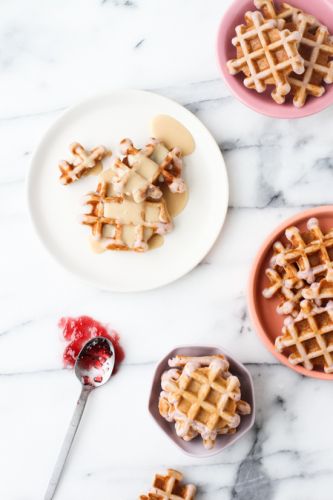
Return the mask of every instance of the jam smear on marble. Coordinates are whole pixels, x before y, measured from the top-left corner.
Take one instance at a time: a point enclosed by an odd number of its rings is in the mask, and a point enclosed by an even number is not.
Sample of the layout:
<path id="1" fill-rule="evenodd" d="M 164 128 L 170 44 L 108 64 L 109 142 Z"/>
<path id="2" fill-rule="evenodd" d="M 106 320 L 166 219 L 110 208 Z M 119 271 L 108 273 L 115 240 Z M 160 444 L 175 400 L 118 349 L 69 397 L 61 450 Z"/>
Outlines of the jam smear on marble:
<path id="1" fill-rule="evenodd" d="M 68 342 L 63 355 L 63 359 L 65 367 L 73 367 L 79 353 L 86 342 L 93 338 L 101 336 L 110 340 L 114 346 L 115 354 L 115 364 L 114 373 L 116 373 L 120 363 L 124 360 L 125 354 L 123 349 L 120 344 L 120 336 L 113 330 L 109 331 L 106 326 L 103 325 L 89 316 L 81 316 L 76 318 L 68 317 L 61 318 L 58 324 L 62 331 L 64 339 Z"/>

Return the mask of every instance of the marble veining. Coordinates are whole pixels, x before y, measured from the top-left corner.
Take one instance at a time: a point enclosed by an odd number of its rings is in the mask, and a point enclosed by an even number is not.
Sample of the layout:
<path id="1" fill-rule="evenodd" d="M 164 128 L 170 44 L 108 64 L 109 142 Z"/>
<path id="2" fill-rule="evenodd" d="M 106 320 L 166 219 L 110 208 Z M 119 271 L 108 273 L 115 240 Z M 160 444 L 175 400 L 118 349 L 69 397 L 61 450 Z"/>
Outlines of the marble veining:
<path id="1" fill-rule="evenodd" d="M 199 487 L 198 500 L 332 500 L 333 454 L 329 433 L 333 405 L 331 383 L 303 378 L 280 365 L 260 343 L 250 323 L 246 305 L 246 289 L 250 265 L 262 240 L 278 223 L 305 207 L 332 203 L 333 142 L 331 137 L 333 108 L 300 121 L 279 121 L 255 114 L 233 98 L 221 80 L 215 56 L 215 38 L 219 20 L 231 0 L 192 1 L 162 0 L 62 0 L 54 2 L 12 0 L 1 4 L 0 29 L 0 134 L 2 142 L 0 176 L 0 225 L 1 229 L 0 290 L 0 496 L 1 500 L 35 500 L 42 497 L 78 393 L 79 386 L 72 373 L 61 366 L 62 343 L 56 323 L 62 315 L 90 314 L 120 331 L 127 356 L 122 369 L 110 383 L 92 395 L 58 493 L 58 500 L 132 500 L 148 489 L 154 472 L 170 467 L 178 468 Z M 183 104 L 203 121 L 217 140 L 225 158 L 230 184 L 230 206 L 226 223 L 214 248 L 194 271 L 177 282 L 154 292 L 120 295 L 92 289 L 66 274 L 42 249 L 30 226 L 25 199 L 24 182 L 31 156 L 42 134 L 67 107 L 90 94 L 121 87 L 141 88 L 155 91 Z M 150 418 L 146 408 L 150 384 L 156 362 L 177 344 L 204 343 L 223 346 L 246 364 L 254 377 L 257 409 L 255 426 L 242 440 L 216 457 L 200 460 L 185 456 L 168 440 Z M 163 322 L 166 303 L 173 314 Z"/>

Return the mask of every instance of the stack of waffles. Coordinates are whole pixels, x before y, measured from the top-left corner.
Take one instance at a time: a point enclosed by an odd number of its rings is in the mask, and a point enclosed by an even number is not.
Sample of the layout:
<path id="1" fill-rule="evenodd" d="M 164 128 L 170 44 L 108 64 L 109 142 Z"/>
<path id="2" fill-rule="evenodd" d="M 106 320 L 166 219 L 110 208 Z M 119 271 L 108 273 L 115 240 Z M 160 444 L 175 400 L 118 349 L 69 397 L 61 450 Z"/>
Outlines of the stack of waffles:
<path id="1" fill-rule="evenodd" d="M 90 227 L 93 239 L 97 241 L 100 250 L 129 250 L 140 252 L 148 250 L 148 242 L 154 234 L 164 235 L 172 229 L 172 221 L 165 202 L 162 188 L 168 189 L 172 193 L 182 193 L 186 191 L 186 186 L 182 176 L 182 159 L 180 150 L 176 148 L 170 150 L 160 141 L 154 139 L 142 149 L 136 148 L 130 139 L 123 139 L 120 144 L 120 153 L 113 159 L 111 168 L 102 172 L 99 177 L 96 190 L 87 194 L 84 200 L 84 214 L 82 218 L 82 224 Z M 102 146 L 97 147 L 90 151 L 85 150 L 80 144 L 76 143 L 69 147 L 73 156 L 72 161 L 60 161 L 59 168 L 61 173 L 60 180 L 62 184 L 71 184 L 97 167 L 107 155 L 112 153 Z"/>
<path id="2" fill-rule="evenodd" d="M 275 345 L 277 350 L 287 355 L 290 363 L 294 365 L 300 364 L 309 370 L 316 369 L 323 370 L 327 373 L 333 373 L 333 228 L 326 232 L 322 231 L 316 218 L 310 218 L 307 223 L 307 228 L 304 232 L 295 227 L 290 227 L 284 232 L 288 242 L 285 246 L 280 240 L 274 244 L 270 267 L 265 271 L 270 285 L 263 290 L 264 297 L 268 299 L 275 296 L 279 297 L 280 301 L 277 307 L 277 313 L 285 316 L 282 334 L 276 338 Z"/>
<path id="3" fill-rule="evenodd" d="M 235 433 L 240 423 L 240 415 L 245 415 L 251 413 L 251 408 L 249 404 L 241 400 L 240 380 L 229 372 L 229 363 L 223 355 L 213 355 L 211 356 L 195 357 L 177 356 L 169 360 L 170 369 L 163 374 L 161 381 L 162 390 L 159 401 L 159 412 L 168 422 L 174 422 L 177 435 L 186 441 L 192 440 L 200 434 L 205 448 L 210 449 L 214 447 L 218 435 Z"/>
<path id="4" fill-rule="evenodd" d="M 138 500 L 195 500 L 196 487 L 190 484 L 186 485 L 182 484 L 183 475 L 179 472 L 170 468 L 165 476 L 156 473 L 153 483 L 153 485 L 147 495 L 141 495 Z"/>
<path id="5" fill-rule="evenodd" d="M 320 97 L 325 91 L 324 83 L 333 84 L 333 39 L 326 26 L 322 24 L 313 16 L 287 3 L 282 3 L 280 7 L 276 7 L 273 0 L 254 0 L 254 5 L 259 10 L 245 13 L 245 23 L 236 27 L 236 36 L 232 39 L 232 43 L 236 48 L 236 58 L 229 60 L 227 64 L 230 74 L 236 74 L 241 72 L 245 75 L 244 84 L 247 88 L 254 89 L 260 93 L 264 92 L 269 84 L 273 86 L 272 97 L 278 104 L 284 103 L 287 95 L 292 95 L 295 107 L 302 107 L 309 96 Z"/>

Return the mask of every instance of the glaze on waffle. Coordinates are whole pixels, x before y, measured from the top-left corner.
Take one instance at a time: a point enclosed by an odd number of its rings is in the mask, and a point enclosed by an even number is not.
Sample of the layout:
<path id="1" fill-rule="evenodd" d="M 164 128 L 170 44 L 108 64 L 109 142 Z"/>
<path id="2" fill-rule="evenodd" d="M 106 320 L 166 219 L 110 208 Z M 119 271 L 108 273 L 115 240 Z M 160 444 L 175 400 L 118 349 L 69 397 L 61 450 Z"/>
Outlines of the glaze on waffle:
<path id="1" fill-rule="evenodd" d="M 314 33 L 307 29 L 307 25 L 306 16 L 300 14 L 299 31 L 301 31 L 302 37 L 300 43 L 299 50 L 301 55 L 305 61 L 305 71 L 303 75 L 299 75 L 292 73 L 288 78 L 292 91 L 294 105 L 299 108 L 304 105 L 309 95 L 316 97 L 322 96 L 326 90 L 322 83 L 333 84 L 333 38 L 329 33 L 327 27 L 323 26 L 319 26 Z M 300 25 L 303 21 L 304 28 Z"/>
<path id="2" fill-rule="evenodd" d="M 313 302 L 305 300 L 300 303 L 300 312 L 295 319 L 290 316 L 285 319 L 282 331 L 282 335 L 276 338 L 275 344 L 278 351 L 282 352 L 288 355 L 289 362 L 293 365 L 302 364 L 307 370 L 318 369 L 324 369 L 325 373 L 333 373 L 333 301 L 329 301 L 325 307 L 316 306 Z"/>
<path id="3" fill-rule="evenodd" d="M 323 350 L 325 338 L 330 342 L 330 338 L 327 334 L 323 341 L 316 332 L 314 316 L 322 322 L 322 318 L 326 319 L 333 315 L 332 310 L 333 300 L 333 229 L 323 232 L 316 218 L 309 218 L 305 231 L 300 231 L 297 227 L 293 226 L 286 229 L 285 234 L 288 242 L 285 246 L 280 242 L 275 243 L 273 249 L 273 256 L 270 261 L 270 267 L 265 271 L 269 284 L 263 291 L 263 297 L 270 298 L 277 295 L 282 299 L 277 308 L 277 313 L 289 316 L 285 320 L 282 335 L 276 339 L 276 348 L 282 352 L 292 353 L 288 359 L 293 364 L 303 364 L 308 369 L 329 369 L 328 355 L 317 355 L 317 343 Z M 321 363 L 320 359 L 325 359 L 325 363 Z M 305 343 L 302 348 L 303 339 Z M 327 351 L 331 352 L 329 346 Z M 315 363 L 310 361 L 316 359 Z"/>
<path id="4" fill-rule="evenodd" d="M 115 191 L 119 194 L 124 194 L 133 198 L 137 202 L 141 202 L 147 198 L 158 199 L 162 197 L 162 192 L 156 185 L 159 179 L 160 171 L 159 166 L 149 158 L 153 152 L 154 148 L 153 144 L 147 144 L 144 148 L 140 149 L 135 148 L 131 140 L 125 137 L 120 143 L 120 148 L 121 152 L 124 156 L 123 160 L 116 158 L 113 167 L 115 174 L 113 178 L 113 183 Z"/>
<path id="5" fill-rule="evenodd" d="M 218 434 L 234 433 L 240 422 L 240 415 L 250 414 L 251 409 L 247 402 L 241 401 L 240 383 L 238 378 L 229 373 L 229 364 L 225 357 L 221 355 L 193 357 L 178 356 L 168 361 L 171 368 L 163 374 L 161 382 L 162 388 L 159 403 L 159 410 L 161 415 L 170 422 L 175 422 L 176 434 L 187 442 L 200 434 L 206 449 L 214 447 Z"/>
<path id="6" fill-rule="evenodd" d="M 91 228 L 93 238 L 101 241 L 104 248 L 111 250 L 133 250 L 139 252 L 146 251 L 148 247 L 147 243 L 153 234 L 165 234 L 170 231 L 173 226 L 164 201 L 154 202 L 145 201 L 137 203 L 122 196 L 117 196 L 109 195 L 110 190 L 112 191 L 112 183 L 104 176 L 99 181 L 96 191 L 87 194 L 84 201 L 85 207 L 85 212 L 82 218 L 82 224 L 87 225 Z"/>
<path id="7" fill-rule="evenodd" d="M 116 192 L 121 195 L 131 196 L 135 202 L 140 203 L 148 198 L 159 199 L 162 197 L 162 191 L 152 183 L 156 182 L 159 176 L 159 169 L 157 164 L 142 155 L 139 162 L 138 160 L 131 168 L 118 158 L 114 161 L 113 168 L 115 175 L 113 178 L 113 185 Z"/>
<path id="8" fill-rule="evenodd" d="M 70 144 L 70 150 L 73 156 L 73 160 L 69 162 L 64 160 L 59 163 L 59 168 L 61 173 L 60 178 L 60 182 L 65 185 L 72 183 L 79 179 L 90 170 L 96 167 L 97 163 L 103 159 L 109 152 L 102 146 L 95 147 L 90 151 L 86 150 L 81 144 L 77 143 Z"/>
<path id="9" fill-rule="evenodd" d="M 281 301 L 276 310 L 277 310 L 278 314 L 286 315 L 291 314 L 297 314 L 299 311 L 299 304 L 302 299 L 302 283 L 304 282 L 299 282 L 297 289 L 288 288 L 285 283 L 286 281 L 285 274 L 283 268 L 280 272 L 274 269 L 268 268 L 265 273 L 271 285 L 263 290 L 263 296 L 268 299 L 273 297 L 274 295 L 279 294 Z"/>
<path id="10" fill-rule="evenodd" d="M 302 290 L 302 295 L 305 299 L 317 301 L 315 302 L 321 304 L 328 299 L 333 299 L 333 269 L 329 269 L 327 272 L 325 277 L 318 282 L 312 283 L 310 287 L 307 287 Z"/>
<path id="11" fill-rule="evenodd" d="M 170 150 L 160 141 L 156 139 L 152 139 L 150 143 L 140 150 L 135 147 L 130 139 L 123 139 L 121 142 L 121 151 L 125 156 L 123 162 L 132 168 L 138 168 L 138 166 L 149 172 L 149 179 L 151 183 L 159 184 L 166 183 L 172 193 L 183 193 L 186 189 L 186 185 L 182 177 L 182 159 L 180 150 L 177 147 Z"/>
<path id="12" fill-rule="evenodd" d="M 282 3 L 280 9 L 276 8 L 273 0 L 254 0 L 255 5 L 263 14 L 265 18 L 277 20 L 290 30 L 299 32 L 301 37 L 299 42 L 298 49 L 301 56 L 304 60 L 305 70 L 303 74 L 291 73 L 288 78 L 291 88 L 291 92 L 294 97 L 293 102 L 296 107 L 302 107 L 305 103 L 309 95 L 316 97 L 322 96 L 326 88 L 322 85 L 323 81 L 327 84 L 333 83 L 333 42 L 326 26 L 321 25 L 319 21 L 313 16 L 304 12 L 301 10 L 286 3 Z"/>
<path id="13" fill-rule="evenodd" d="M 287 77 L 293 71 L 297 74 L 302 74 L 304 70 L 304 62 L 298 52 L 297 45 L 300 39 L 300 35 L 297 31 L 278 30 L 278 21 L 274 19 L 265 19 L 259 11 L 245 13 L 245 23 L 236 27 L 236 36 L 231 42 L 237 49 L 237 57 L 227 62 L 230 74 L 236 74 L 241 71 L 245 74 L 244 85 L 261 93 L 266 90 L 267 85 L 273 85 L 272 98 L 279 104 L 284 103 L 286 95 L 290 92 L 291 88 Z"/>
<path id="14" fill-rule="evenodd" d="M 333 229 L 330 229 L 327 233 L 323 233 L 320 228 L 317 218 L 310 218 L 307 223 L 307 227 L 308 231 L 302 232 L 296 227 L 290 227 L 286 229 L 285 234 L 290 244 L 285 248 L 282 247 L 280 252 L 273 256 L 271 263 L 272 267 L 279 266 L 285 269 L 290 265 L 296 266 L 296 274 L 299 279 L 311 284 L 318 278 L 322 277 L 331 268 L 333 260 Z"/>
<path id="15" fill-rule="evenodd" d="M 291 31 L 297 30 L 298 18 L 299 14 L 304 12 L 302 10 L 289 4 L 284 2 L 280 5 L 279 9 L 276 8 L 273 0 L 254 0 L 255 7 L 261 11 L 265 19 L 273 19 L 278 20 L 278 25 L 279 29 L 287 28 Z"/>
<path id="16" fill-rule="evenodd" d="M 155 474 L 153 485 L 147 495 L 141 495 L 138 500 L 195 500 L 196 487 L 191 484 L 186 485 L 182 484 L 183 476 L 180 472 L 169 468 L 166 475 Z"/>

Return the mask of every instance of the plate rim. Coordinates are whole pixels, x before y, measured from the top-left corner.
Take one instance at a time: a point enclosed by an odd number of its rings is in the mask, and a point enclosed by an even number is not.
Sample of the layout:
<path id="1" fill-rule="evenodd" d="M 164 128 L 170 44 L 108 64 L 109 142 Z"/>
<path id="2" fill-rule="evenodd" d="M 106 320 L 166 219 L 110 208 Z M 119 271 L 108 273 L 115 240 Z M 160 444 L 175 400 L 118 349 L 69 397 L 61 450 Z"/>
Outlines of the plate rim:
<path id="1" fill-rule="evenodd" d="M 292 365 L 286 356 L 278 352 L 268 336 L 259 318 L 256 302 L 254 298 L 255 294 L 257 277 L 260 272 L 260 264 L 263 257 L 268 250 L 274 240 L 290 225 L 296 224 L 301 219 L 310 218 L 321 214 L 328 211 L 333 213 L 333 205 L 324 205 L 317 207 L 309 208 L 285 219 L 271 232 L 266 236 L 263 242 L 260 246 L 253 260 L 248 281 L 247 292 L 247 306 L 253 329 L 261 341 L 267 349 L 277 360 L 288 368 L 301 375 L 311 378 L 323 380 L 333 380 L 333 374 L 328 374 L 315 370 L 308 370 L 300 365 Z"/>
<path id="2" fill-rule="evenodd" d="M 64 110 L 60 114 L 41 135 L 32 155 L 27 172 L 25 180 L 25 199 L 28 210 L 29 221 L 41 245 L 51 257 L 58 266 L 71 275 L 85 284 L 101 290 L 118 293 L 138 293 L 158 289 L 174 282 L 190 273 L 206 256 L 211 250 L 217 241 L 225 222 L 228 210 L 230 192 L 228 174 L 225 160 L 216 140 L 213 135 L 203 122 L 193 113 L 184 106 L 175 100 L 150 90 L 123 87 L 104 91 L 93 93 L 71 105 Z M 224 168 L 221 170 L 221 174 L 224 179 L 221 189 L 225 195 L 220 197 L 220 203 L 219 222 L 213 236 L 209 242 L 206 249 L 195 262 L 188 266 L 175 278 L 161 280 L 159 283 L 153 285 L 122 287 L 103 284 L 97 280 L 91 279 L 74 270 L 63 262 L 52 249 L 50 245 L 44 239 L 38 225 L 37 218 L 34 212 L 32 200 L 34 191 L 34 188 L 32 180 L 33 174 L 38 166 L 37 158 L 45 144 L 51 138 L 60 121 L 64 120 L 74 112 L 85 106 L 95 101 L 126 93 L 146 95 L 156 97 L 179 107 L 195 121 L 199 126 L 204 128 L 206 132 L 219 155 Z"/>

